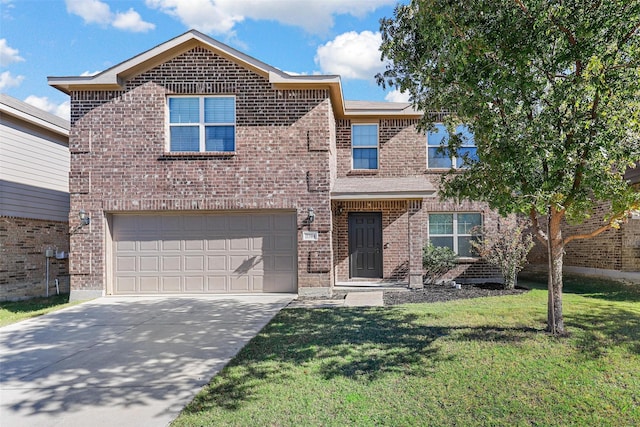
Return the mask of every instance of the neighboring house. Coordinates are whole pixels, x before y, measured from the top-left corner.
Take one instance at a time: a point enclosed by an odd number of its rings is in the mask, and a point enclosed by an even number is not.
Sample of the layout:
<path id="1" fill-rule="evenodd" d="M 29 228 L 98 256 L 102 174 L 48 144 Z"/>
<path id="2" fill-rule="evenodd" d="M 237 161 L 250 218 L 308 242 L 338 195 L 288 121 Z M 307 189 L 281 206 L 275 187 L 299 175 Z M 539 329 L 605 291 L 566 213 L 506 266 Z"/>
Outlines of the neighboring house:
<path id="1" fill-rule="evenodd" d="M 453 248 L 463 256 L 455 275 L 460 280 L 480 280 L 494 271 L 469 255 L 470 228 L 478 224 L 492 225 L 496 216 L 483 204 L 440 202 L 435 191 L 442 173 L 462 163 L 435 152 L 444 134 L 431 139 L 415 130 L 420 114 L 405 103 L 344 101 L 339 76 L 292 76 L 193 30 L 92 77 L 49 77 L 49 84 L 71 96 L 70 152 L 71 228 L 80 224 L 74 213 L 86 210 L 92 222 L 71 236 L 71 298 L 110 294 L 288 292 L 310 295 L 329 295 L 336 283 L 355 281 L 393 281 L 422 286 L 422 248 L 427 239 Z"/>
<path id="2" fill-rule="evenodd" d="M 70 157 L 68 148 L 69 122 L 4 94 L 0 94 L 0 301 L 47 295 L 47 270 L 50 292 L 56 292 L 54 280 L 58 279 L 58 290 L 68 292 L 69 284 L 67 255 L 69 250 L 69 182 L 68 178 Z"/>
<path id="3" fill-rule="evenodd" d="M 640 215 L 634 214 L 618 229 L 610 229 L 593 238 L 572 241 L 565 247 L 564 266 L 564 272 L 579 274 L 629 280 L 640 284 Z M 601 226 L 604 217 L 608 211 L 609 205 L 603 204 L 597 207 L 590 218 L 580 225 L 570 225 L 565 223 L 564 230 L 564 235 L 587 234 Z M 531 271 L 546 270 L 546 248 L 538 243 L 529 258 L 532 264 L 527 269 Z M 640 191 L 640 163 L 638 167 L 628 170 L 624 177 Z"/>

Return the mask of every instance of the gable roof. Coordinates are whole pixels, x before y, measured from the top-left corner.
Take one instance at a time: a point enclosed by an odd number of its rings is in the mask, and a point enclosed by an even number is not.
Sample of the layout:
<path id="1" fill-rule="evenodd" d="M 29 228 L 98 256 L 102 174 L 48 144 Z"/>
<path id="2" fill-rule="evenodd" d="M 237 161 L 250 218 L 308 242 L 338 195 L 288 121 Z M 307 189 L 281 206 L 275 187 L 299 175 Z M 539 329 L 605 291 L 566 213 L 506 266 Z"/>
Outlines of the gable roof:
<path id="1" fill-rule="evenodd" d="M 191 30 L 183 34 L 131 58 L 93 76 L 74 76 L 48 77 L 48 84 L 67 94 L 75 90 L 121 90 L 128 79 L 165 62 L 197 46 L 203 47 L 266 78 L 275 88 L 286 89 L 328 89 L 336 117 L 374 117 L 385 116 L 420 117 L 420 113 L 406 107 L 410 104 L 400 103 L 382 103 L 355 101 L 344 101 L 340 75 L 291 75 L 241 52 L 206 35 L 195 30 Z"/>
<path id="2" fill-rule="evenodd" d="M 0 94 L 0 114 L 11 116 L 23 121 L 30 123 L 39 127 L 53 132 L 68 138 L 69 134 L 70 122 L 62 118 L 40 109 L 10 96 L 5 94 Z"/>

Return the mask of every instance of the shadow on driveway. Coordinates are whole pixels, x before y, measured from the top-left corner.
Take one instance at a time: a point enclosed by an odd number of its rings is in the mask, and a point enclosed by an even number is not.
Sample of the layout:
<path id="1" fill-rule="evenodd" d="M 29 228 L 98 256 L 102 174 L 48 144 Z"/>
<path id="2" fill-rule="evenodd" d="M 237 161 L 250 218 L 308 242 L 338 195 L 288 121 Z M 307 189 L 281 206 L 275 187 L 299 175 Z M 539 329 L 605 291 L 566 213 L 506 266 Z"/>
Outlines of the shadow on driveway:
<path id="1" fill-rule="evenodd" d="M 167 425 L 195 394 L 219 370 L 292 299 L 293 295 L 273 295 L 202 297 L 102 298 L 37 318 L 0 328 L 0 417 L 3 425 L 46 426 L 102 425 L 121 426 Z"/>

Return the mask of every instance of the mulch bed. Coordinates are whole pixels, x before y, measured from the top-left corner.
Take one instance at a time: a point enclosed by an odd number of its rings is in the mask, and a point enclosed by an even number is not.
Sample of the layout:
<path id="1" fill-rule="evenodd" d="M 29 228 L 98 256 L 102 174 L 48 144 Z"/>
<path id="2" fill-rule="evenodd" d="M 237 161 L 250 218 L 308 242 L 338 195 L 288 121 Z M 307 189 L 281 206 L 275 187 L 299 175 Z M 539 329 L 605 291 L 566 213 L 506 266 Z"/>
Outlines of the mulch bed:
<path id="1" fill-rule="evenodd" d="M 460 290 L 448 285 L 425 285 L 423 289 L 417 290 L 385 291 L 383 295 L 385 306 L 410 303 L 422 303 L 445 302 L 460 299 L 464 299 L 493 296 L 512 295 L 518 295 L 529 291 L 527 288 L 503 289 L 501 284 L 493 283 L 482 283 L 484 284 L 463 285 Z"/>

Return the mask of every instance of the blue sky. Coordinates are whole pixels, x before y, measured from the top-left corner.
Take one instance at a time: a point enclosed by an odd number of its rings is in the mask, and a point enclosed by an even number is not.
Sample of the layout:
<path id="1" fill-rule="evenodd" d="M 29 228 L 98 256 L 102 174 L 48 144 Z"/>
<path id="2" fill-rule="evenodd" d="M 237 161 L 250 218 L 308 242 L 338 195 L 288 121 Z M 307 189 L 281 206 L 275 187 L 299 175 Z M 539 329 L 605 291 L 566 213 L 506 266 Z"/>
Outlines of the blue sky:
<path id="1" fill-rule="evenodd" d="M 378 49 L 380 43 L 379 20 L 383 17 L 391 17 L 397 0 L 82 0 L 0 0 L 0 91 L 65 118 L 69 116 L 69 103 L 66 95 L 48 86 L 46 76 L 74 76 L 92 74 L 115 65 L 193 28 L 284 71 L 299 74 L 341 74 L 345 99 L 353 100 L 407 101 L 403 95 L 378 87 L 373 76 L 384 68 Z"/>

